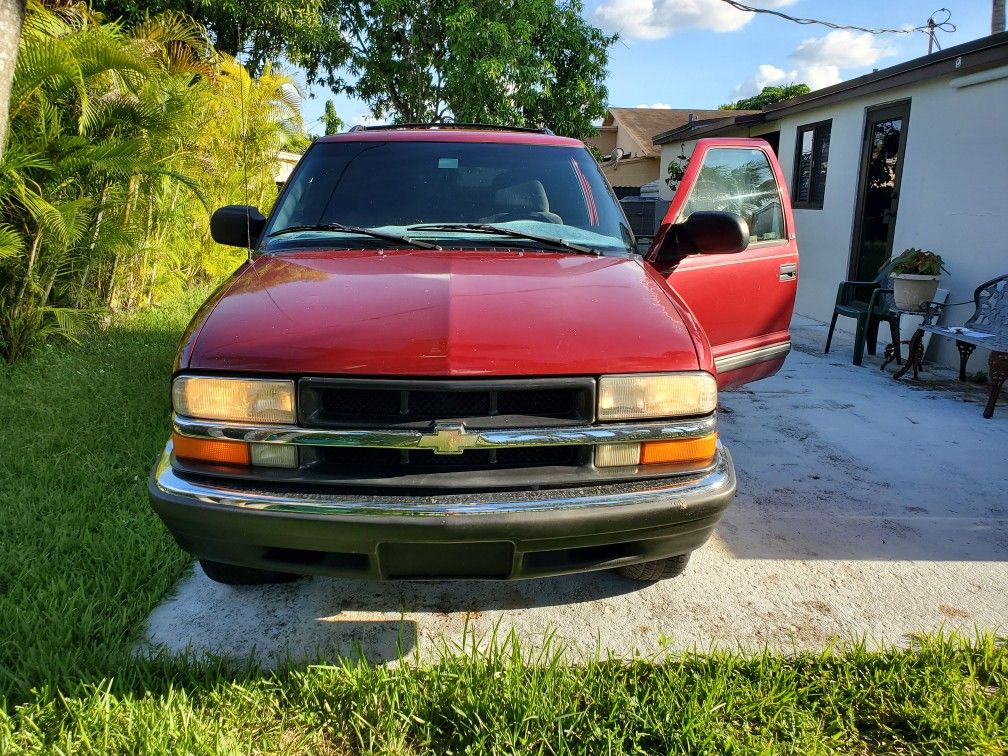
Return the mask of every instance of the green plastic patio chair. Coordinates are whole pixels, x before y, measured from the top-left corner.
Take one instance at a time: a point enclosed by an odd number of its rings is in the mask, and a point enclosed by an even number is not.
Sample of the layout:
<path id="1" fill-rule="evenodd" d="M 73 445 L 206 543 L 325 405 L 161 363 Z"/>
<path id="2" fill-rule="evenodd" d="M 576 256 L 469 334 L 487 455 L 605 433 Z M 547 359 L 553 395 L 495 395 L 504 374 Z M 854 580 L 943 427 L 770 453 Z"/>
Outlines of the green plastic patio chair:
<path id="1" fill-rule="evenodd" d="M 857 322 L 853 358 L 853 365 L 861 365 L 866 344 L 870 355 L 876 355 L 878 330 L 883 320 L 889 324 L 897 364 L 901 364 L 899 323 L 900 311 L 896 309 L 892 295 L 891 270 L 894 263 L 890 261 L 873 281 L 844 281 L 839 284 L 836 301 L 825 347 L 825 353 L 829 353 L 834 330 L 839 316 L 855 318 Z"/>

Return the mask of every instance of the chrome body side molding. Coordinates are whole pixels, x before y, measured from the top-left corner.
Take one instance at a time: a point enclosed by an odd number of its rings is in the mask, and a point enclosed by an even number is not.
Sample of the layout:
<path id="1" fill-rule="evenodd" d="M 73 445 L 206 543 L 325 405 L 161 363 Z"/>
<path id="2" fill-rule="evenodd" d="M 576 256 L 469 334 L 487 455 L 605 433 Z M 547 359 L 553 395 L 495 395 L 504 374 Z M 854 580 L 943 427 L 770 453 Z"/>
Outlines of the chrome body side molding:
<path id="1" fill-rule="evenodd" d="M 715 367 L 718 373 L 722 373 L 747 367 L 763 362 L 780 359 L 786 356 L 791 348 L 791 341 L 765 346 L 740 352 L 715 359 Z"/>

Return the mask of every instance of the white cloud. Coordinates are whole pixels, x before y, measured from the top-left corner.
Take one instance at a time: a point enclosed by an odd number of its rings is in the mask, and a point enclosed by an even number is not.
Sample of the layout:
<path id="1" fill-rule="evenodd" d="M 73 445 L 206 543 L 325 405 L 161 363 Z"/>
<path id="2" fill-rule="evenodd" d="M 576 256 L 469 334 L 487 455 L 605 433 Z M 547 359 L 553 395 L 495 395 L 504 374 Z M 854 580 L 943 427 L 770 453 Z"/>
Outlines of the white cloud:
<path id="1" fill-rule="evenodd" d="M 828 64 L 815 64 L 804 68 L 800 79 L 795 79 L 808 85 L 811 90 L 817 90 L 841 82 L 844 78 L 841 74 L 839 66 Z"/>
<path id="2" fill-rule="evenodd" d="M 884 56 L 893 54 L 891 48 L 883 46 L 878 36 L 866 33 L 846 30 L 834 30 L 822 37 L 804 39 L 791 54 L 790 58 L 804 65 L 818 65 L 822 64 L 845 68 L 863 67 L 872 65 Z"/>
<path id="3" fill-rule="evenodd" d="M 671 105 L 666 103 L 661 102 L 657 102 L 653 104 L 639 104 L 636 106 L 637 108 L 658 109 L 671 109 Z"/>
<path id="4" fill-rule="evenodd" d="M 761 64 L 756 73 L 734 88 L 733 93 L 734 99 L 750 96 L 759 93 L 765 86 L 778 86 L 798 82 L 798 70 L 787 71 L 769 64 Z"/>
<path id="5" fill-rule="evenodd" d="M 805 38 L 788 57 L 796 65 L 788 71 L 769 64 L 760 65 L 756 73 L 733 89 L 733 97 L 737 99 L 757 94 L 766 86 L 777 86 L 794 83 L 806 83 L 813 91 L 841 82 L 845 77 L 843 70 L 870 67 L 882 58 L 894 55 L 894 50 L 886 45 L 875 35 L 845 30 L 834 30 L 821 37 Z"/>
<path id="6" fill-rule="evenodd" d="M 738 10 L 721 0 L 604 0 L 595 9 L 594 16 L 602 27 L 625 37 L 650 40 L 663 38 L 677 31 L 688 29 L 721 32 L 735 31 L 742 28 L 752 20 L 755 14 Z M 779 7 L 791 4 L 796 0 L 750 0 L 757 6 L 767 8 Z"/>

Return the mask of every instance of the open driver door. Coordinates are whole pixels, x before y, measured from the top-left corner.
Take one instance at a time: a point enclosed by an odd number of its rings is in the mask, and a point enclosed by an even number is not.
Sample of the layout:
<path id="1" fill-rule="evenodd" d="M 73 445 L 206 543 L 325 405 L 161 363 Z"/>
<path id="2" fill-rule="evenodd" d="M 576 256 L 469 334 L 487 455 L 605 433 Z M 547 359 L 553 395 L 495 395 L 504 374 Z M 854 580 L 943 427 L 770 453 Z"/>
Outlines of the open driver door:
<path id="1" fill-rule="evenodd" d="M 769 144 L 761 139 L 715 138 L 698 140 L 667 213 L 644 260 L 666 280 L 690 309 L 707 335 L 713 354 L 719 387 L 736 386 L 775 374 L 790 350 L 789 326 L 794 306 L 798 275 L 798 250 L 790 201 L 781 170 Z M 726 213 L 740 221 L 739 233 L 747 236 L 740 250 L 731 249 L 705 221 Z M 695 226 L 712 244 L 696 244 Z"/>

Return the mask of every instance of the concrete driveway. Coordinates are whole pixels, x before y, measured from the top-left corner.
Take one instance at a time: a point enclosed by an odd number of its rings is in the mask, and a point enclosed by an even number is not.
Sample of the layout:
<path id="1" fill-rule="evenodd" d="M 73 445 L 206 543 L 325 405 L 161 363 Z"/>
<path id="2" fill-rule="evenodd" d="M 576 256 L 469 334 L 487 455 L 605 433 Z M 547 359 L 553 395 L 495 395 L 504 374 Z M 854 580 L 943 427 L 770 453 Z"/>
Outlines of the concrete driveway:
<path id="1" fill-rule="evenodd" d="M 400 653 L 435 654 L 440 647 L 514 631 L 533 649 L 550 634 L 574 649 L 592 653 L 598 647 L 619 656 L 712 646 L 818 650 L 834 639 L 865 638 L 871 644 L 905 642 L 909 633 L 947 628 L 1008 627 L 1008 400 L 1003 400 L 991 421 L 980 417 L 985 391 L 958 387 L 947 372 L 925 372 L 921 384 L 896 383 L 869 357 L 861 369 L 850 365 L 850 342 L 840 339 L 831 355 L 822 355 L 823 325 L 798 319 L 794 327 L 795 348 L 779 376 L 722 396 L 721 436 L 734 454 L 740 493 L 709 544 L 695 554 L 685 575 L 677 579 L 643 587 L 607 573 L 512 583 L 472 582 L 388 583 L 315 578 L 293 584 L 255 588 L 231 588 L 210 582 L 197 568 L 150 617 L 147 642 L 173 649 L 243 656 L 253 653 L 268 667 L 283 659 L 361 653 L 375 661 L 394 659 Z"/>

